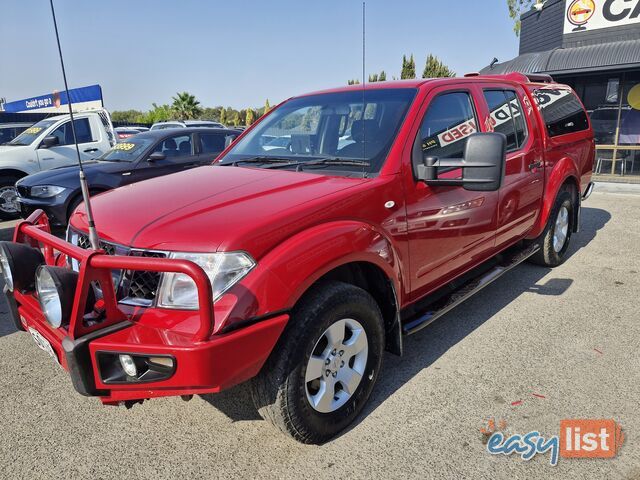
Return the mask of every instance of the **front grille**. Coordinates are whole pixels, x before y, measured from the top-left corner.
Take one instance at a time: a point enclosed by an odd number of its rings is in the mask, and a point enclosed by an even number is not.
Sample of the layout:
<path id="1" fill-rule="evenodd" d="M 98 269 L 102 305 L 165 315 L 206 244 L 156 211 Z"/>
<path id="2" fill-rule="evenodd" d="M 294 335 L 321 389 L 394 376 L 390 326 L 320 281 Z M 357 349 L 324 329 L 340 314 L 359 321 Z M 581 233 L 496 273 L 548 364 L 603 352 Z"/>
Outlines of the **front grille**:
<path id="1" fill-rule="evenodd" d="M 158 289 L 161 279 L 162 274 L 158 272 L 142 271 L 128 271 L 125 276 L 129 283 L 128 290 L 128 297 L 133 299 L 144 300 L 151 302 L 156 298 Z M 166 254 L 159 252 L 142 251 L 138 252 L 135 251 L 131 254 L 149 258 L 166 258 Z"/>
<path id="2" fill-rule="evenodd" d="M 162 275 L 160 272 L 140 271 L 126 271 L 124 272 L 114 272 L 114 278 L 117 279 L 116 286 L 118 299 L 125 302 L 129 301 L 133 303 L 148 306 L 152 304 L 155 300 Z M 108 255 L 140 256 L 150 258 L 166 258 L 166 254 L 162 252 L 130 250 L 131 249 L 100 240 L 100 248 L 104 250 Z M 80 248 L 87 249 L 91 248 L 88 234 L 72 232 L 71 237 Z"/>
<path id="3" fill-rule="evenodd" d="M 30 188 L 26 186 L 17 185 L 17 189 L 18 195 L 24 198 L 25 198 L 29 197 L 30 193 Z"/>
<path id="4" fill-rule="evenodd" d="M 90 249 L 91 247 L 89 236 L 84 234 L 78 234 L 77 245 L 81 248 L 86 249 Z M 104 250 L 107 255 L 116 255 L 116 247 L 112 244 L 104 241 L 100 241 L 99 244 L 100 248 Z"/>

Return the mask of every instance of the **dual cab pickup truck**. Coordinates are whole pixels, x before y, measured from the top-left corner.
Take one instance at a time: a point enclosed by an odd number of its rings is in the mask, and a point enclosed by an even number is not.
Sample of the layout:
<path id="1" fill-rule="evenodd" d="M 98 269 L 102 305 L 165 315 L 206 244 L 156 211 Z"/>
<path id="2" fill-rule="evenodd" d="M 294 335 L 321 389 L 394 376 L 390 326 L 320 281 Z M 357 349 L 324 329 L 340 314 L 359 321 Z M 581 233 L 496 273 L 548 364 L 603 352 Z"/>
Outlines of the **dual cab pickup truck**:
<path id="1" fill-rule="evenodd" d="M 72 133 L 71 123 L 69 114 L 47 118 L 29 127 L 11 141 L 0 146 L 0 220 L 7 220 L 19 217 L 19 209 L 15 184 L 18 180 L 28 175 L 48 169 L 77 164 L 77 155 Z M 98 157 L 110 149 L 117 142 L 108 112 L 104 109 L 99 111 L 74 113 L 74 123 L 82 161 Z"/>
<path id="2" fill-rule="evenodd" d="M 361 413 L 379 376 L 384 350 L 401 354 L 403 337 L 418 331 L 525 259 L 550 268 L 565 261 L 572 234 L 578 231 L 582 201 L 590 193 L 594 143 L 590 122 L 580 101 L 569 87 L 516 73 L 510 75 L 387 82 L 329 90 L 289 99 L 260 119 L 211 165 L 143 182 L 100 195 L 91 201 L 102 249 L 88 249 L 88 219 L 83 205 L 71 217 L 67 242 L 48 234 L 46 216 L 37 211 L 16 227 L 14 241 L 0 245 L 0 256 L 12 320 L 68 371 L 77 391 L 107 403 L 129 405 L 154 397 L 213 393 L 250 380 L 256 409 L 276 426 L 300 442 L 321 443 L 335 436 Z M 266 150 L 264 139 L 286 136 L 292 140 L 283 147 Z"/>

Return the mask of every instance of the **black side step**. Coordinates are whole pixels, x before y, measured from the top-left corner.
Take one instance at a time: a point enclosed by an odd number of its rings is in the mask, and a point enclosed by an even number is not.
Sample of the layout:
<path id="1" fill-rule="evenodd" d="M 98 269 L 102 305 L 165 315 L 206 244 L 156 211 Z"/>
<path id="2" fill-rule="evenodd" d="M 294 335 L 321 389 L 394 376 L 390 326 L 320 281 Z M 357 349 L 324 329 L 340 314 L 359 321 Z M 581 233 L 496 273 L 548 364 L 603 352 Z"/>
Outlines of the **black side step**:
<path id="1" fill-rule="evenodd" d="M 404 321 L 402 326 L 404 335 L 409 335 L 418 332 L 491 283 L 510 270 L 518 265 L 537 252 L 540 249 L 538 245 L 533 244 L 525 249 L 509 250 L 503 253 L 498 264 L 489 270 L 482 273 L 477 276 L 470 279 L 448 294 L 428 306 L 429 310 L 421 314 L 416 315 Z"/>

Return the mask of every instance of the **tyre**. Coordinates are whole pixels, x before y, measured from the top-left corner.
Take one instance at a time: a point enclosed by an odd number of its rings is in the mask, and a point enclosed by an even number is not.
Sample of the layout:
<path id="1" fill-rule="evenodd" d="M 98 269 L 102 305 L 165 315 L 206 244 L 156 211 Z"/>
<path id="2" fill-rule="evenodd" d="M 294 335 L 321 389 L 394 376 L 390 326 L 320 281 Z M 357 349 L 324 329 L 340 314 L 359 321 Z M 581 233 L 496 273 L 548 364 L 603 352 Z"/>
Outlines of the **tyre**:
<path id="1" fill-rule="evenodd" d="M 20 178 L 13 176 L 2 176 L 0 179 L 0 220 L 11 220 L 19 218 L 19 208 L 16 200 L 17 198 L 17 191 L 15 184 Z"/>
<path id="2" fill-rule="evenodd" d="M 261 372 L 251 383 L 253 401 L 262 417 L 299 442 L 310 444 L 318 444 L 326 442 L 348 426 L 362 410 L 370 395 L 380 370 L 384 348 L 384 327 L 382 315 L 376 301 L 365 291 L 352 285 L 340 282 L 331 282 L 320 285 L 303 298 L 293 310 L 288 325 Z"/>
<path id="3" fill-rule="evenodd" d="M 568 249 L 573 228 L 574 210 L 574 205 L 573 196 L 570 191 L 563 189 L 558 194 L 546 225 L 545 229 L 535 242 L 539 244 L 540 248 L 537 253 L 530 257 L 531 262 L 542 266 L 553 267 L 557 266 L 563 263 L 565 259 L 565 255 Z"/>

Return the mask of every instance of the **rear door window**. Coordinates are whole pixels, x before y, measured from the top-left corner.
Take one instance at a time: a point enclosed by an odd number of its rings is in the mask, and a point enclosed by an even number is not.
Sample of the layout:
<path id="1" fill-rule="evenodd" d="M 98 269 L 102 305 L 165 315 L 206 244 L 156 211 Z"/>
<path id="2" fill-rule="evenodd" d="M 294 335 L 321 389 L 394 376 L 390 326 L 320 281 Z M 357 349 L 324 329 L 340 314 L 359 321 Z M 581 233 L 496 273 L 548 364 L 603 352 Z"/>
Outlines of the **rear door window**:
<path id="1" fill-rule="evenodd" d="M 566 134 L 587 130 L 589 126 L 587 115 L 578 99 L 571 90 L 558 88 L 543 88 L 534 91 L 534 97 L 544 119 L 549 136 L 554 137 Z"/>
<path id="2" fill-rule="evenodd" d="M 89 121 L 87 118 L 74 120 L 74 123 L 78 144 L 96 141 L 93 137 Z M 71 127 L 71 122 L 66 122 L 50 134 L 59 138 L 59 146 L 74 144 L 73 131 Z"/>
<path id="3" fill-rule="evenodd" d="M 492 89 L 484 91 L 484 96 L 489 109 L 491 124 L 495 132 L 502 133 L 507 137 L 507 151 L 515 151 L 519 149 L 523 146 L 527 136 L 527 131 L 525 119 L 524 119 L 522 106 L 514 90 Z"/>
<path id="4" fill-rule="evenodd" d="M 225 149 L 227 145 L 231 143 L 233 136 L 227 135 L 221 133 L 211 134 L 199 133 L 200 141 L 200 153 L 203 154 L 216 155 L 220 153 Z"/>

